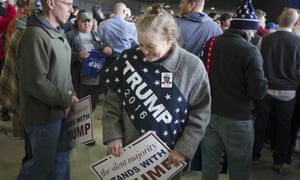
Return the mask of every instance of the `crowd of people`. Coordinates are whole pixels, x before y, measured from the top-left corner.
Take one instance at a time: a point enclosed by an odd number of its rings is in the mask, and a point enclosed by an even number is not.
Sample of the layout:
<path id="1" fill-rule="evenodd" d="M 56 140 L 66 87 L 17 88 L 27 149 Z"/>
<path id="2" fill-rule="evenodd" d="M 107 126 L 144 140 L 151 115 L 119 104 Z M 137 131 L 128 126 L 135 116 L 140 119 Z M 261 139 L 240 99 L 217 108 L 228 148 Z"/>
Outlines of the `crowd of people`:
<path id="1" fill-rule="evenodd" d="M 72 106 L 85 96 L 91 95 L 91 107 L 94 112 L 100 93 L 105 93 L 102 122 L 103 126 L 103 142 L 108 148 L 108 153 L 119 157 L 122 153 L 122 148 L 148 131 L 154 131 L 171 149 L 167 162 L 176 166 L 184 161 L 193 165 L 201 165 L 202 180 L 217 180 L 220 169 L 221 156 L 225 151 L 230 179 L 239 180 L 249 179 L 252 166 L 260 162 L 262 148 L 265 143 L 270 142 L 274 151 L 272 169 L 279 173 L 284 173 L 284 164 L 292 163 L 299 126 L 299 115 L 300 95 L 299 88 L 300 66 L 300 25 L 299 10 L 291 8 L 285 8 L 276 22 L 266 22 L 266 12 L 253 7 L 251 0 L 244 0 L 235 12 L 227 12 L 214 19 L 204 12 L 206 0 L 180 0 L 177 15 L 160 3 L 151 5 L 141 14 L 134 18 L 129 7 L 123 2 L 116 3 L 111 11 L 106 15 L 98 4 L 89 10 L 73 5 L 73 0 L 17 0 L 14 8 L 14 0 L 6 0 L 5 11 L 0 17 L 0 34 L 3 41 L 0 45 L 0 88 L 1 120 L 12 121 L 12 131 L 5 132 L 7 135 L 24 139 L 24 156 L 21 169 L 17 179 L 70 179 L 70 167 L 69 156 L 71 151 L 66 133 L 66 118 Z M 85 64 L 94 52 L 106 60 L 98 69 L 97 74 L 84 73 Z M 182 171 L 171 179 L 181 179 Z M 95 145 L 95 141 L 86 145 Z"/>

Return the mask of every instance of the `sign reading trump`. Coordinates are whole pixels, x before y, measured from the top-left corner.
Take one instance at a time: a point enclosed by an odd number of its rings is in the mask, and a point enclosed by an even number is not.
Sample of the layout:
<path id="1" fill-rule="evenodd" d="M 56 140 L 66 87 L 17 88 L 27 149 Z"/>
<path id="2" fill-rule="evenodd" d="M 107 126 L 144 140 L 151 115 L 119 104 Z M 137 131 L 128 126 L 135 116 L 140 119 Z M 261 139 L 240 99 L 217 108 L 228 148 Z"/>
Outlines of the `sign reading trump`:
<path id="1" fill-rule="evenodd" d="M 171 150 L 167 146 L 154 132 L 150 131 L 141 137 L 125 147 L 124 147 L 120 157 L 109 155 L 91 165 L 91 169 L 100 180 L 155 180 L 164 180 L 169 179 L 174 176 L 179 172 L 186 166 L 186 162 L 182 162 L 179 166 L 169 165 L 167 161 L 168 156 Z"/>
<path id="2" fill-rule="evenodd" d="M 71 109 L 67 119 L 67 135 L 69 139 L 70 143 L 70 147 L 73 148 L 81 144 L 85 144 L 90 142 L 93 141 L 93 134 L 92 121 L 91 100 L 91 96 L 87 96 L 79 100 L 79 102 L 74 105 Z"/>

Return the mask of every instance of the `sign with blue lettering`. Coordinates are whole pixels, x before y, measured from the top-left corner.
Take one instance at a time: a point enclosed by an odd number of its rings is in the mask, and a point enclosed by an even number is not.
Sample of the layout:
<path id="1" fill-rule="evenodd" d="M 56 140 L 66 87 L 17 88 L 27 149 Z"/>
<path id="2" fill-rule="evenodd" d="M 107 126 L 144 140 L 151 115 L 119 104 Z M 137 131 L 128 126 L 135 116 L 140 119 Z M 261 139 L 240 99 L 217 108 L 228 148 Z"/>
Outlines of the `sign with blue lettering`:
<path id="1" fill-rule="evenodd" d="M 171 150 L 169 148 L 153 131 L 149 131 L 139 138 L 130 144 L 124 147 L 120 157 L 116 157 L 109 155 L 91 165 L 91 169 L 100 180 L 122 180 L 129 179 L 131 180 L 148 179 L 165 180 L 170 179 L 183 169 L 187 165 L 183 161 L 179 166 L 175 167 L 174 165 L 168 165 L 167 160 L 169 154 Z"/>
<path id="2" fill-rule="evenodd" d="M 71 109 L 68 116 L 67 121 L 67 135 L 69 139 L 70 143 L 70 147 L 73 148 L 82 144 L 86 144 L 92 141 L 93 141 L 93 133 L 92 118 L 91 97 L 90 95 L 79 100 L 79 102 L 74 105 Z"/>
<path id="3" fill-rule="evenodd" d="M 97 50 L 92 50 L 88 53 L 90 53 L 89 57 L 83 60 L 81 74 L 83 76 L 91 77 L 92 78 L 96 78 L 100 72 L 102 68 L 104 65 L 106 58 L 106 54 Z"/>

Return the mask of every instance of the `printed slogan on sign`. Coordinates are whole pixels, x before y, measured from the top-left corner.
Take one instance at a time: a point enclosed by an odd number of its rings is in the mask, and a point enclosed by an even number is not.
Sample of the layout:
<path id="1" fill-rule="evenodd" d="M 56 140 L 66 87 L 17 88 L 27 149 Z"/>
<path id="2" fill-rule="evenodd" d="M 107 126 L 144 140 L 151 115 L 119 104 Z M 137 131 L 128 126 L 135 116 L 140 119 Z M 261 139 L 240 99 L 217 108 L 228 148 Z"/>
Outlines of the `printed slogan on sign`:
<path id="1" fill-rule="evenodd" d="M 174 176 L 186 166 L 185 161 L 176 167 L 174 165 L 168 166 L 167 160 L 170 150 L 163 141 L 156 136 L 154 132 L 148 132 L 134 142 L 123 148 L 123 151 L 120 157 L 115 157 L 111 155 L 107 156 L 91 165 L 92 170 L 100 180 L 149 180 L 158 179 L 165 180 L 170 178 Z"/>
<path id="2" fill-rule="evenodd" d="M 92 115 L 91 104 L 91 96 L 87 96 L 79 100 L 79 102 L 74 105 L 70 111 L 69 115 L 67 119 L 67 127 L 68 125 L 67 131 L 67 135 L 70 141 L 70 147 L 73 148 L 81 144 L 85 144 L 91 142 L 93 139 Z"/>

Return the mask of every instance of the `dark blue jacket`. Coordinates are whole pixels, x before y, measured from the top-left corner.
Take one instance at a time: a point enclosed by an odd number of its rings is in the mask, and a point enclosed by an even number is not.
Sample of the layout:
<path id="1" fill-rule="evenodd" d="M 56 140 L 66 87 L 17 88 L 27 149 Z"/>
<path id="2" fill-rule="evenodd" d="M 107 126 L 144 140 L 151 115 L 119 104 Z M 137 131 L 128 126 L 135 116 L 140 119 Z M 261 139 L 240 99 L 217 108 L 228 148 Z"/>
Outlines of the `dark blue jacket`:
<path id="1" fill-rule="evenodd" d="M 245 32 L 235 29 L 227 29 L 222 36 L 218 36 L 213 47 L 211 60 L 209 77 L 211 86 L 212 104 L 212 113 L 225 117 L 240 120 L 250 120 L 252 117 L 252 111 L 254 107 L 254 100 L 262 99 L 266 95 L 267 89 L 267 81 L 264 75 L 262 64 L 263 64 L 263 59 L 257 47 L 247 41 L 247 36 Z"/>
<path id="2" fill-rule="evenodd" d="M 300 37 L 291 32 L 278 30 L 278 31 L 263 37 L 261 46 L 261 50 L 264 61 L 264 65 L 263 66 L 265 74 L 268 80 L 269 89 L 278 90 L 296 90 L 298 86 L 299 82 L 299 78 L 298 74 L 300 59 Z"/>

